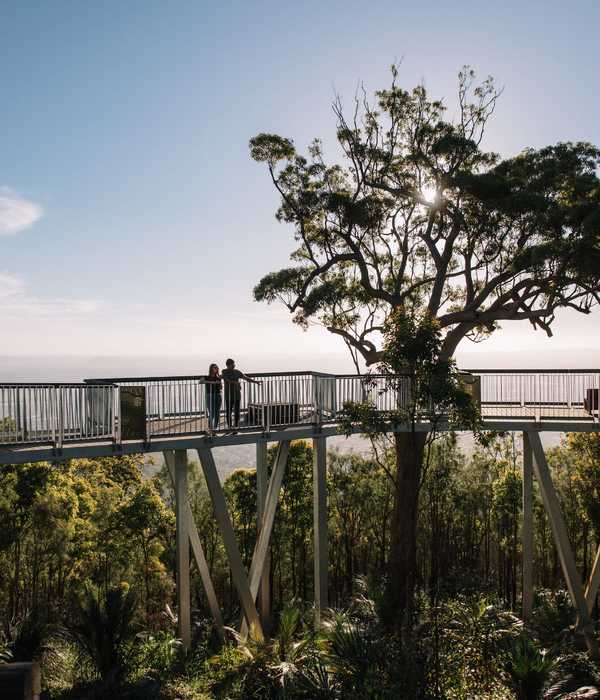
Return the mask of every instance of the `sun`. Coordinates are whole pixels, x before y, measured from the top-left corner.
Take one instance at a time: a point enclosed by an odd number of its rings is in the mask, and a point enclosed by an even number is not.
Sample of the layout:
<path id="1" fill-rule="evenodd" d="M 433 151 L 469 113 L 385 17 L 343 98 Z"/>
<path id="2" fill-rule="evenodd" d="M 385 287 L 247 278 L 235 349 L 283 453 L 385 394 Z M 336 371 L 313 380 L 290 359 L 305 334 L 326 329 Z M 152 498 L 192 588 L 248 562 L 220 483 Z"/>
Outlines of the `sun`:
<path id="1" fill-rule="evenodd" d="M 439 197 L 439 192 L 435 185 L 431 184 L 432 185 L 424 185 L 421 189 L 421 193 L 426 202 L 430 204 L 434 204 L 438 201 Z"/>

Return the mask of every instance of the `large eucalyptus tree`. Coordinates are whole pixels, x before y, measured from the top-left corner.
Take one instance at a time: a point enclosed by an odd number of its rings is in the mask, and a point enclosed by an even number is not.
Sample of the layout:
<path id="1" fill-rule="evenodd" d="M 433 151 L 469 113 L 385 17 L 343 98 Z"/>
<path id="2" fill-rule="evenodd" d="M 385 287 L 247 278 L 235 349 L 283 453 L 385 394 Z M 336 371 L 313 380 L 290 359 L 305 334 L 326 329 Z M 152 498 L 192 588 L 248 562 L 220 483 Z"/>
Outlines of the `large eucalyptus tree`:
<path id="1" fill-rule="evenodd" d="M 299 154 L 290 138 L 260 133 L 249 142 L 253 159 L 265 163 L 281 199 L 276 218 L 293 227 L 296 248 L 291 254 L 292 266 L 267 274 L 253 290 L 257 301 L 283 301 L 299 325 L 321 324 L 346 343 L 357 365 L 376 366 L 394 354 L 390 320 L 395 319 L 394 328 L 434 328 L 440 343 L 435 344 L 435 362 L 449 363 L 462 340 L 480 341 L 498 329 L 503 321 L 526 321 L 550 335 L 557 309 L 570 308 L 588 315 L 600 298 L 600 151 L 589 143 L 561 143 L 536 150 L 530 148 L 508 159 L 482 149 L 482 139 L 500 93 L 490 77 L 477 86 L 474 73 L 466 67 L 459 75 L 456 116 L 449 120 L 443 102 L 430 99 L 421 85 L 408 92 L 398 86 L 398 70 L 393 66 L 391 86 L 376 93 L 372 104 L 363 92 L 347 118 L 338 99 L 333 104 L 341 163 L 326 164 L 321 141 L 314 140 L 305 156 Z M 389 562 L 388 598 L 396 619 L 410 604 L 415 583 L 417 510 L 426 435 L 398 433 L 395 437 L 396 457 L 393 532 Z"/>

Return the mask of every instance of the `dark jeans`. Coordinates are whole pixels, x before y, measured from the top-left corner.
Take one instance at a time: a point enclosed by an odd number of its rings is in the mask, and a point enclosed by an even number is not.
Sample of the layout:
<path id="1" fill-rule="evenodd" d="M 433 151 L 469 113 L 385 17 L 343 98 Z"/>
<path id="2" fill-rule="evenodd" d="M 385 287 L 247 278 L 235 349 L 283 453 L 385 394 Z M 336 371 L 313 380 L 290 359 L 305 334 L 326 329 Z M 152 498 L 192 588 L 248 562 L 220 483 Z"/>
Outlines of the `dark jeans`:
<path id="1" fill-rule="evenodd" d="M 235 428 L 239 427 L 240 415 L 240 408 L 241 392 L 233 389 L 228 389 L 226 386 L 225 393 L 225 407 L 227 426 L 229 428 L 235 427 Z M 232 426 L 232 413 L 233 414 L 234 421 Z"/>
<path id="2" fill-rule="evenodd" d="M 222 402 L 221 392 L 211 390 L 207 390 L 206 395 L 206 400 L 208 412 L 208 421 L 209 429 L 214 430 L 218 429 L 219 425 L 220 413 Z"/>

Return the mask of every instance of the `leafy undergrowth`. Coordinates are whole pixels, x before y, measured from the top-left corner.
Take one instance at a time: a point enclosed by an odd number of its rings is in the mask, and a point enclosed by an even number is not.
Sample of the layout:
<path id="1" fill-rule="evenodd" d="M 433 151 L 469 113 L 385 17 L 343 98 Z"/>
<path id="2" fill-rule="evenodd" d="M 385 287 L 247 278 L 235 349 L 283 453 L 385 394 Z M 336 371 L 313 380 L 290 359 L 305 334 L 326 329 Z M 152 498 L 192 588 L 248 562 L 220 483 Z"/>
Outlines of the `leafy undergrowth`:
<path id="1" fill-rule="evenodd" d="M 171 631 L 136 632 L 129 615 L 131 601 L 126 591 L 112 591 L 105 601 L 90 595 L 73 620 L 71 631 L 55 632 L 41 643 L 37 655 L 42 665 L 47 697 L 63 700 L 204 700 L 211 698 L 226 700 L 279 699 L 286 700 L 329 699 L 492 700 L 575 700 L 578 689 L 587 688 L 585 699 L 594 698 L 600 683 L 600 671 L 578 647 L 579 641 L 572 632 L 571 614 L 561 593 L 539 595 L 531 627 L 527 627 L 507 608 L 481 597 L 454 597 L 434 607 L 422 600 L 411 625 L 398 634 L 386 630 L 375 602 L 367 596 L 364 584 L 360 584 L 347 610 L 328 612 L 318 633 L 313 630 L 313 611 L 290 605 L 281 612 L 274 638 L 265 641 L 252 634 L 244 639 L 228 628 L 229 642 L 218 650 L 207 624 L 197 626 L 192 652 L 184 659 L 180 644 Z M 30 631 L 21 637 L 31 640 L 40 637 Z"/>

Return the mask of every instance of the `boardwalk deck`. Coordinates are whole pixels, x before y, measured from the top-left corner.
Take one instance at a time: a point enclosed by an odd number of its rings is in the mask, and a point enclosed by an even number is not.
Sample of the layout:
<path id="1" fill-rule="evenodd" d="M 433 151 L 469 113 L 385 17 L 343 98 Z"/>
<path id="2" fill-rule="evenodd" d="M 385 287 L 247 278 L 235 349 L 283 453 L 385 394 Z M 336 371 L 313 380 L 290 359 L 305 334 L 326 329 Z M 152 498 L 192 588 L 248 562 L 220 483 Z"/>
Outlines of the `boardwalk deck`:
<path id="1" fill-rule="evenodd" d="M 245 384 L 241 396 L 239 426 L 234 434 L 229 429 L 224 402 L 220 411 L 214 437 L 209 438 L 210 392 L 200 376 L 123 378 L 92 380 L 79 384 L 0 384 L 0 464 L 16 458 L 21 463 L 27 454 L 31 459 L 47 459 L 49 455 L 106 454 L 108 444 L 114 453 L 131 451 L 134 444 L 139 451 L 155 451 L 174 441 L 180 446 L 184 437 L 192 444 L 211 439 L 221 444 L 259 442 L 269 435 L 286 430 L 310 439 L 324 430 L 335 433 L 343 416 L 345 402 L 366 402 L 386 414 L 407 404 L 410 392 L 408 378 L 377 375 L 330 375 L 314 372 L 252 374 L 256 382 Z M 598 430 L 598 390 L 600 386 L 600 370 L 474 370 L 464 375 L 474 392 L 485 425 L 495 429 L 518 430 L 531 423 L 537 430 Z M 419 429 L 427 429 L 427 418 L 424 412 Z"/>

